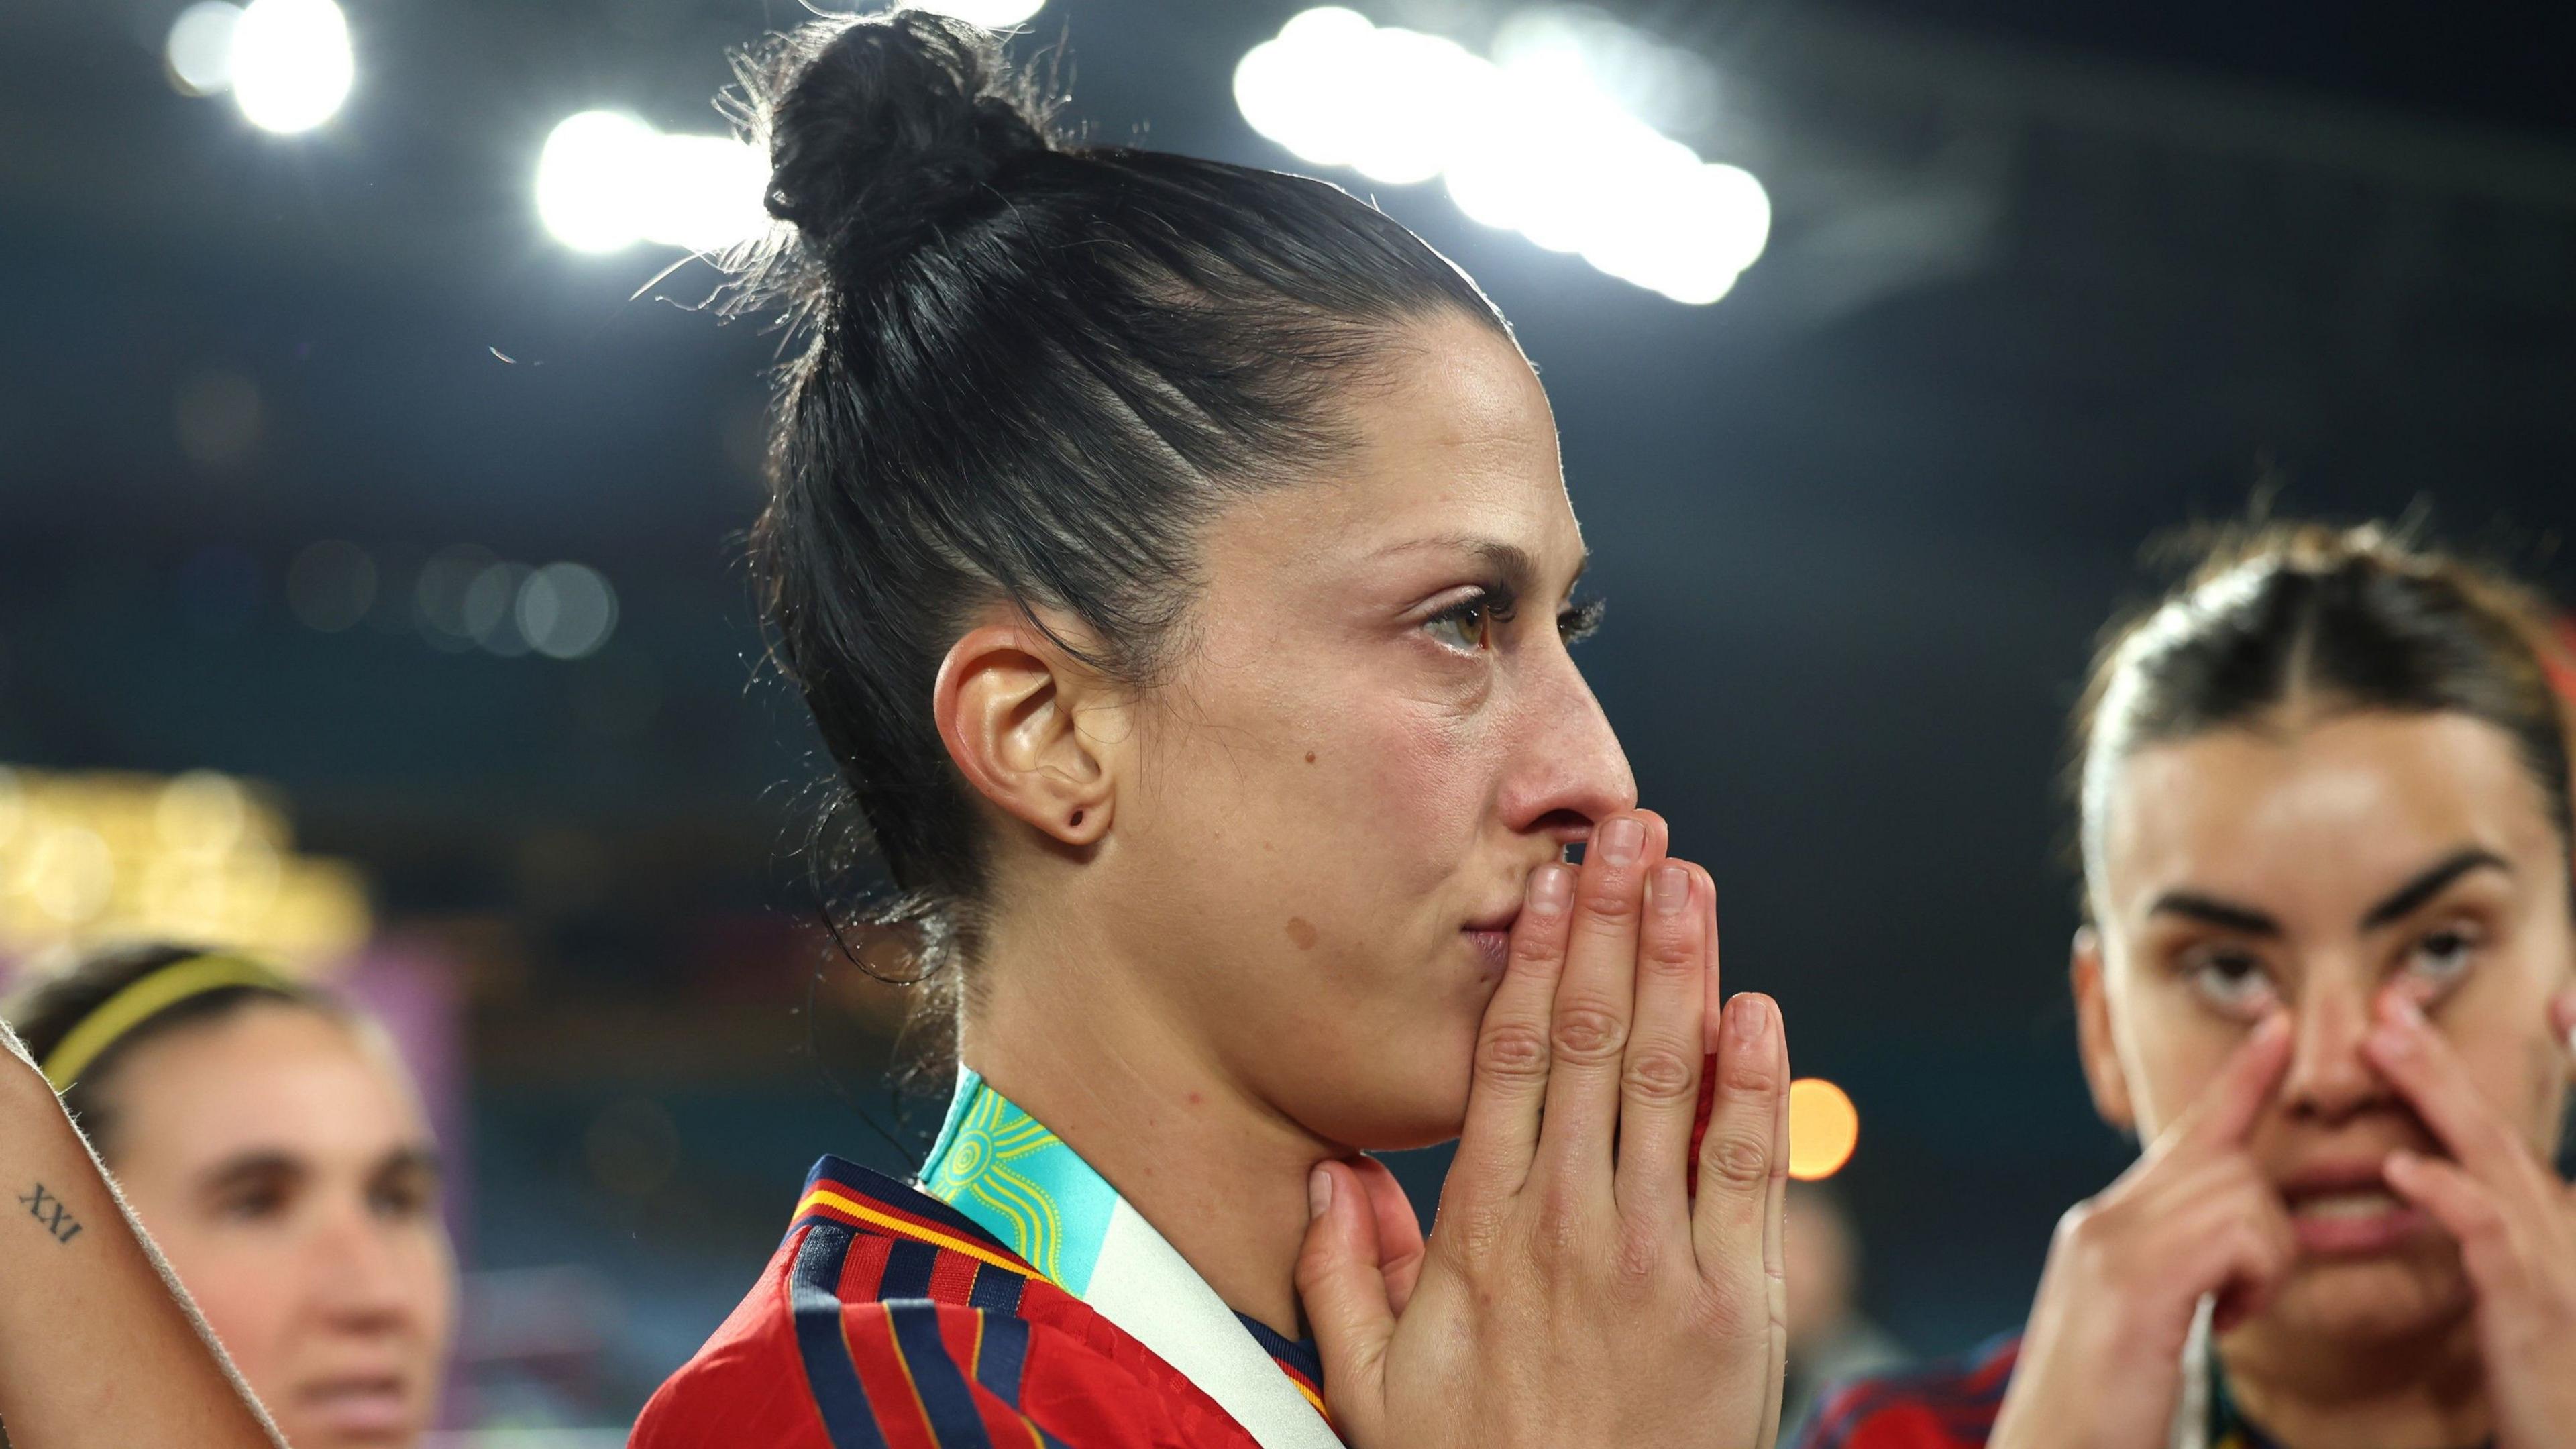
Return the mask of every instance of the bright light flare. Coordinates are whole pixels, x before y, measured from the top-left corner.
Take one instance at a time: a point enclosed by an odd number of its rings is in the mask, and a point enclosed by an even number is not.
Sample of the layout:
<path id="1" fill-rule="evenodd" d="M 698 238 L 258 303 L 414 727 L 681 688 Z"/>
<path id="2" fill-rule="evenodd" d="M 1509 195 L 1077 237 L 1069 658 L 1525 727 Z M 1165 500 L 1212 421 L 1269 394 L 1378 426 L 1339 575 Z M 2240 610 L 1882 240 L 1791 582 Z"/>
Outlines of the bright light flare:
<path id="1" fill-rule="evenodd" d="M 354 63 L 347 20 L 335 0 L 252 0 L 231 25 L 230 81 L 243 115 L 259 128 L 280 134 L 300 133 L 318 127 L 338 112 L 353 84 Z"/>
<path id="2" fill-rule="evenodd" d="M 767 160 L 751 145 L 724 137 L 663 133 L 629 114 L 601 110 L 578 113 L 555 126 L 540 155 L 535 186 L 538 214 L 550 233 L 564 245 L 583 252 L 608 253 L 645 241 L 697 251 L 717 251 L 760 235 L 770 224 L 763 200 L 768 178 Z"/>
<path id="3" fill-rule="evenodd" d="M 1856 1148 L 1859 1127 L 1856 1106 L 1840 1086 L 1821 1078 L 1805 1078 L 1793 1081 L 1789 1094 L 1790 1173 L 1793 1178 L 1809 1182 L 1829 1177 L 1846 1165 Z"/>
<path id="4" fill-rule="evenodd" d="M 214 95 L 231 88 L 233 81 L 233 43 L 242 8 L 225 0 L 199 0 L 179 13 L 167 37 L 165 55 L 173 84 L 187 95 Z"/>
<path id="5" fill-rule="evenodd" d="M 1374 24 L 1354 10 L 1336 6 L 1303 11 L 1244 57 L 1233 80 L 1238 106 L 1252 127 L 1316 166 L 1348 166 L 1374 181 L 1396 186 L 1441 178 L 1461 211 L 1483 224 L 1517 231 L 1546 249 L 1580 255 L 1604 272 L 1686 303 L 1706 304 L 1724 295 L 1767 244 L 1771 206 L 1758 181 L 1737 167 L 1704 162 L 1690 147 L 1661 133 L 1621 103 L 1639 66 L 1633 54 L 1593 53 L 1607 43 L 1601 27 L 1619 29 L 1626 52 L 1647 53 L 1654 44 L 1606 20 L 1507 27 L 1497 63 L 1438 36 Z"/>
<path id="6" fill-rule="evenodd" d="M 997 29 L 1018 25 L 1032 18 L 1043 8 L 1045 0 L 909 0 L 902 8 L 923 9 L 950 16 L 984 28 Z"/>

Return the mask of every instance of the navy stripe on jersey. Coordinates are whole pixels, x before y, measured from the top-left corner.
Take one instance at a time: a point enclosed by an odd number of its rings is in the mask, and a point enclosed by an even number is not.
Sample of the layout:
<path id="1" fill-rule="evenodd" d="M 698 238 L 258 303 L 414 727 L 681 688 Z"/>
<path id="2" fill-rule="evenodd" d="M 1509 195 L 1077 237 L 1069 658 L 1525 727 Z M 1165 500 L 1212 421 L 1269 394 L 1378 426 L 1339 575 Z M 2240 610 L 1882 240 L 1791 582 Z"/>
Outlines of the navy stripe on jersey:
<path id="1" fill-rule="evenodd" d="M 991 1264 L 980 1264 L 968 1298 L 968 1306 L 983 1312 L 1006 1315 L 1017 1315 L 1027 1280 L 1026 1276 L 1003 1269 Z"/>
<path id="2" fill-rule="evenodd" d="M 824 1221 L 809 1228 L 796 1256 L 790 1283 L 794 1327 L 807 1384 L 835 1449 L 887 1449 L 863 1390 L 843 1331 L 842 1305 L 836 1293 L 851 1237 L 850 1229 Z"/>
<path id="3" fill-rule="evenodd" d="M 939 1449 L 993 1449 L 965 1378 L 941 1338 L 938 1306 L 928 1302 L 888 1302 L 886 1309 L 897 1349 L 901 1353 Z"/>
<path id="4" fill-rule="evenodd" d="M 941 1251 L 931 1244 L 914 1239 L 898 1238 L 892 1240 L 886 1264 L 875 1296 L 883 1302 L 929 1299 L 931 1282 Z"/>
<path id="5" fill-rule="evenodd" d="M 983 1317 L 981 1342 L 975 1372 L 978 1382 L 1016 1411 L 1019 1405 L 1021 1379 L 1029 1343 L 1029 1326 L 1025 1320 L 988 1314 Z"/>
<path id="6" fill-rule="evenodd" d="M 1321 1385 L 1323 1375 L 1319 1349 L 1311 1341 L 1292 1339 L 1278 1333 L 1252 1317 L 1238 1313 L 1237 1317 L 1255 1340 L 1274 1361 L 1301 1375 L 1314 1384 Z"/>

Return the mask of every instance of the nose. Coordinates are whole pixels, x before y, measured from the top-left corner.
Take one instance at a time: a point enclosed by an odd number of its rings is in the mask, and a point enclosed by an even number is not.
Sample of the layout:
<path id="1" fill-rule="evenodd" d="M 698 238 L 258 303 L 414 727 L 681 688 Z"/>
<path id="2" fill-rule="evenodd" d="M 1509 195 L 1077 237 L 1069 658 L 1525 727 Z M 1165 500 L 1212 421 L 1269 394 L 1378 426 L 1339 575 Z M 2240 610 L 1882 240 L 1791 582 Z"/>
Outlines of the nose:
<path id="1" fill-rule="evenodd" d="M 307 1256 L 308 1285 L 314 1302 L 328 1320 L 349 1330 L 378 1332 L 410 1326 L 421 1313 L 417 1285 L 404 1270 L 404 1251 L 393 1231 L 361 1202 L 333 1211 L 311 1239 Z"/>
<path id="2" fill-rule="evenodd" d="M 1511 766 L 1503 783 L 1502 806 L 1506 822 L 1516 833 L 1554 833 L 1563 844 L 1583 840 L 1597 821 L 1637 806 L 1637 789 L 1632 769 L 1598 702 L 1570 656 L 1560 647 L 1543 663 L 1532 680 L 1510 749 Z"/>
<path id="3" fill-rule="evenodd" d="M 2363 1054 L 2362 1046 L 2372 1022 L 2371 989 L 2358 972 L 2310 971 L 2292 1007 L 2294 1039 L 2293 1054 L 2282 1087 L 2282 1099 L 2292 1112 L 2332 1125 L 2389 1099 L 2391 1089 Z"/>

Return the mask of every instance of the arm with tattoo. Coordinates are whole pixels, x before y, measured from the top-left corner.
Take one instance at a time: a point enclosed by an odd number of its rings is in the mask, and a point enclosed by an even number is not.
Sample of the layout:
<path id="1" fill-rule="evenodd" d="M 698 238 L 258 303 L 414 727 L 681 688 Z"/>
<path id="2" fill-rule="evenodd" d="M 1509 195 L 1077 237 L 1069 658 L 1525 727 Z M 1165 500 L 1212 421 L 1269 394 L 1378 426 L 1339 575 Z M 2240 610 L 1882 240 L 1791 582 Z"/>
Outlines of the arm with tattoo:
<path id="1" fill-rule="evenodd" d="M 142 1444 L 185 1444 L 210 1449 L 283 1449 L 282 1442 L 231 1366 L 13 1033 L 0 1025 L 0 1183 L 9 1197 L 0 1203 L 0 1423 L 0 1449 L 85 1449 Z"/>

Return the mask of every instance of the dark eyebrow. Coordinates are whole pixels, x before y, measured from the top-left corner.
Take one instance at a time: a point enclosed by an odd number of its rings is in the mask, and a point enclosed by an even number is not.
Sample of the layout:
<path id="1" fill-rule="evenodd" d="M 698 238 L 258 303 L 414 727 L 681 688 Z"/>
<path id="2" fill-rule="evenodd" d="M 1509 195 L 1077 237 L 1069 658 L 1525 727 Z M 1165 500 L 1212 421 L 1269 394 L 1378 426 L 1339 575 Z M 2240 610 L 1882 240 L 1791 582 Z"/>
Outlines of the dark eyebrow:
<path id="1" fill-rule="evenodd" d="M 201 1176 L 201 1189 L 216 1193 L 243 1183 L 269 1177 L 302 1177 L 306 1171 L 305 1165 L 289 1153 L 272 1149 L 256 1149 L 222 1161 Z"/>
<path id="2" fill-rule="evenodd" d="M 371 1171 L 371 1175 L 380 1177 L 392 1174 L 408 1172 L 425 1174 L 435 1179 L 443 1176 L 444 1169 L 442 1161 L 435 1149 L 425 1146 L 414 1145 L 398 1148 L 387 1153 Z"/>
<path id="3" fill-rule="evenodd" d="M 1493 569 L 1499 582 L 1510 592 L 1525 595 L 1533 591 L 1539 572 L 1535 559 L 1518 545 L 1480 535 L 1445 533 L 1407 540 L 1380 551 L 1380 556 L 1443 549 L 1463 551 L 1481 558 Z M 1578 560 L 1573 579 L 1579 582 L 1590 565 L 1589 551 Z"/>
<path id="4" fill-rule="evenodd" d="M 2169 891 L 2160 896 L 2150 908 L 2149 914 L 2178 914 L 2249 935 L 2278 937 L 2283 933 L 2276 920 L 2262 911 L 2188 891 Z"/>
<path id="5" fill-rule="evenodd" d="M 2477 847 L 2463 847 L 2419 875 L 2366 912 L 2359 923 L 2365 932 L 2394 923 L 2419 909 L 2460 877 L 2478 869 L 2489 868 L 2512 874 L 2512 866 L 2496 853 Z"/>

